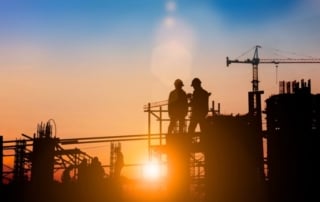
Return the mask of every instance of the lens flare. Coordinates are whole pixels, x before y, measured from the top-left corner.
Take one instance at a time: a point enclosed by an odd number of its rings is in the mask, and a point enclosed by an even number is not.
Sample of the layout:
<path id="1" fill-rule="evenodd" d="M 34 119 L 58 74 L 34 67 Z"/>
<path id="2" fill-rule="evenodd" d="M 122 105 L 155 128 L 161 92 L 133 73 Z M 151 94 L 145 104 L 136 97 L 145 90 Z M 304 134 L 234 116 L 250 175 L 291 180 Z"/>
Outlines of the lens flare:
<path id="1" fill-rule="evenodd" d="M 173 1 L 168 1 L 165 6 L 166 6 L 166 11 L 170 12 L 174 12 L 176 9 L 176 3 Z"/>

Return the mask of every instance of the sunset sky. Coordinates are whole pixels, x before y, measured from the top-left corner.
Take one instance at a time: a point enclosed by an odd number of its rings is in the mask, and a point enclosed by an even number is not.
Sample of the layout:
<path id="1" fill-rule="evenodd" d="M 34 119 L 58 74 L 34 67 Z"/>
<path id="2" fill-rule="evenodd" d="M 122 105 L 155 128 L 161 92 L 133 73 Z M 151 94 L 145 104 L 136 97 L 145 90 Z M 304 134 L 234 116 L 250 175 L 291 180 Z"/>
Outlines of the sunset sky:
<path id="1" fill-rule="evenodd" d="M 320 2 L 316 0 L 186 0 L 30 0 L 0 0 L 0 96 L 1 101 L 0 134 L 7 140 L 21 138 L 21 133 L 32 135 L 35 131 L 38 123 L 54 119 L 57 127 L 57 137 L 64 138 L 136 134 L 147 134 L 147 114 L 143 110 L 143 106 L 149 102 L 166 100 L 176 78 L 182 78 L 186 92 L 192 92 L 191 81 L 194 77 L 200 78 L 205 89 L 212 93 L 210 99 L 221 104 L 221 114 L 243 114 L 247 112 L 247 92 L 251 90 L 252 68 L 251 64 L 232 64 L 226 68 L 226 57 L 233 59 L 242 59 L 253 58 L 253 46 L 260 45 L 259 54 L 260 58 L 320 58 Z M 259 64 L 260 90 L 264 90 L 263 101 L 273 94 L 278 94 L 278 81 L 283 80 L 289 81 L 305 79 L 312 79 L 312 93 L 320 93 L 320 64 L 280 64 L 277 71 L 274 64 Z"/>

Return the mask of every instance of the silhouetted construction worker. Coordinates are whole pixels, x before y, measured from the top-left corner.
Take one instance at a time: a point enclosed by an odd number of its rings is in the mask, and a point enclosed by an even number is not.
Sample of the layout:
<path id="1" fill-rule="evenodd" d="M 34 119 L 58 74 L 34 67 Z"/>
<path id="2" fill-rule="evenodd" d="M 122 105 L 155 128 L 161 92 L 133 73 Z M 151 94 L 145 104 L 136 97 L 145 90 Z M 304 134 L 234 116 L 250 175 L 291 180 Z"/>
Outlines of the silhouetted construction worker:
<path id="1" fill-rule="evenodd" d="M 174 130 L 177 125 L 179 128 L 179 133 L 183 133 L 183 130 L 185 126 L 185 116 L 187 115 L 188 111 L 188 106 L 187 95 L 185 91 L 182 88 L 184 85 L 181 79 L 176 79 L 174 83 L 175 89 L 170 92 L 168 102 L 168 113 L 170 118 L 170 122 L 168 128 L 168 134 L 172 134 Z M 177 124 L 178 121 L 178 125 Z"/>
<path id="2" fill-rule="evenodd" d="M 194 133 L 197 126 L 199 123 L 200 129 L 200 131 L 203 132 L 205 127 L 206 117 L 208 113 L 209 109 L 209 97 L 211 94 L 202 88 L 200 79 L 198 78 L 194 78 L 191 85 L 194 89 L 193 94 L 191 94 L 190 99 L 189 105 L 191 106 L 191 114 L 190 121 L 188 129 L 188 133 Z"/>

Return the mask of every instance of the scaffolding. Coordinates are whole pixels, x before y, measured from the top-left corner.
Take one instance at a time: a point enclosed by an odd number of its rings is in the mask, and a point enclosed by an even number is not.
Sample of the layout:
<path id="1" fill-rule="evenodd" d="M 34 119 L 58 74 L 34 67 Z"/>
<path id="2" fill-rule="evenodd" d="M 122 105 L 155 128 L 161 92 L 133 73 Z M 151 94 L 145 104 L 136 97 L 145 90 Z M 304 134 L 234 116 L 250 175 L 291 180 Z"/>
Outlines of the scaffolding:
<path id="1" fill-rule="evenodd" d="M 24 140 L 17 140 L 16 143 L 15 151 L 14 166 L 14 179 L 12 179 L 16 182 L 23 182 L 26 176 L 27 176 L 26 173 L 28 169 L 26 169 L 26 162 L 28 162 L 26 146 L 26 141 Z"/>
<path id="2" fill-rule="evenodd" d="M 110 176 L 114 176 L 114 175 L 116 171 L 116 163 L 118 162 L 116 162 L 118 158 L 118 153 L 121 152 L 121 142 L 116 142 L 112 141 L 111 143 L 110 141 L 110 170 L 109 172 Z"/>
<path id="3" fill-rule="evenodd" d="M 148 112 L 148 137 L 149 159 L 155 158 L 159 158 L 161 162 L 165 164 L 170 167 L 167 162 L 172 148 L 170 147 L 171 143 L 175 145 L 174 149 L 178 148 L 183 150 L 188 156 L 187 164 L 188 168 L 188 184 L 189 193 L 193 193 L 195 195 L 191 196 L 195 200 L 200 200 L 204 198 L 205 192 L 205 179 L 206 175 L 205 170 L 205 150 L 203 144 L 200 139 L 201 139 L 201 132 L 195 132 L 192 137 L 188 134 L 184 128 L 185 134 L 179 134 L 178 126 L 177 123 L 173 134 L 168 135 L 168 134 L 163 132 L 165 127 L 170 120 L 168 116 L 168 110 L 167 108 L 168 102 L 165 100 L 144 105 L 144 112 Z M 212 107 L 208 113 L 208 116 L 212 116 L 220 114 L 220 104 L 218 104 L 218 108 L 216 110 L 214 101 L 212 101 Z M 156 121 L 159 133 L 157 138 L 158 142 L 152 142 L 151 137 L 155 135 L 151 132 L 154 130 L 154 121 Z M 184 122 L 186 122 L 185 127 L 190 122 L 188 115 Z M 185 145 L 178 145 L 181 143 Z"/>

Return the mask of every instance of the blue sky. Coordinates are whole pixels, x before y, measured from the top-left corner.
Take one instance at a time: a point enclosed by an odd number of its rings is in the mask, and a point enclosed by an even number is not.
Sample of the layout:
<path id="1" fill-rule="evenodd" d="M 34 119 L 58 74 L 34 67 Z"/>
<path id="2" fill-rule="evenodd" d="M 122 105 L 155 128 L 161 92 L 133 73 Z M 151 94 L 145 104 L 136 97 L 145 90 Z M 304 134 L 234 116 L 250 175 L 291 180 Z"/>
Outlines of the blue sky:
<path id="1" fill-rule="evenodd" d="M 92 40 L 107 36 L 111 40 L 116 40 L 120 38 L 124 41 L 126 37 L 132 37 L 136 40 L 141 40 L 150 39 L 155 25 L 166 15 L 165 6 L 166 0 L 95 0 L 91 1 L 81 0 L 56 1 L 38 0 L 23 1 L 15 0 L 14 1 L 2 0 L 0 24 L 2 28 L 0 35 L 2 39 L 7 41 L 7 38 L 33 40 L 43 43 L 56 43 L 58 39 L 75 41 L 80 40 Z M 312 1 L 284 0 L 275 1 L 273 0 L 261 0 L 257 1 L 251 0 L 214 0 L 210 1 L 204 0 L 199 1 L 185 0 L 176 1 L 177 9 L 174 15 L 178 16 L 189 22 L 193 26 L 197 28 L 198 32 L 207 32 L 213 22 L 210 18 L 211 17 L 218 21 L 223 29 L 230 32 L 245 29 L 255 29 L 258 31 L 262 29 L 266 29 L 269 24 L 276 24 L 291 15 L 297 15 L 292 17 L 307 15 L 309 11 L 312 13 L 319 12 L 314 6 L 309 4 Z M 296 9 L 299 7 L 303 8 L 306 5 L 315 10 L 308 10 Z M 310 17 L 310 23 L 314 20 L 316 24 L 319 13 L 316 19 Z"/>
<path id="2" fill-rule="evenodd" d="M 266 21 L 271 20 L 278 18 L 284 15 L 289 11 L 295 6 L 298 5 L 298 0 L 281 0 L 277 1 L 271 0 L 238 0 L 240 1 L 232 0 L 212 0 L 211 3 L 212 7 L 216 7 L 222 16 L 226 18 L 229 23 L 235 24 L 239 23 L 240 24 L 246 24 L 251 22 L 257 25 L 262 24 Z"/>
<path id="3" fill-rule="evenodd" d="M 140 29 L 140 34 L 152 29 L 153 24 L 165 14 L 164 6 L 165 0 L 95 0 L 91 1 L 79 0 L 72 0 L 64 1 L 60 0 L 52 1 L 42 1 L 38 0 L 22 1 L 17 0 L 13 1 L 3 0 L 1 8 L 1 23 L 4 30 L 3 34 L 7 33 L 8 35 L 15 34 L 19 36 L 25 34 L 40 37 L 44 35 L 48 37 L 61 34 L 65 37 L 77 35 L 84 36 L 90 35 L 97 37 L 108 30 L 112 34 L 112 30 L 117 31 L 118 26 L 122 26 L 125 22 L 127 27 L 126 31 L 130 31 L 130 23 Z M 279 1 L 265 0 L 256 1 L 252 0 L 242 0 L 238 1 L 226 0 L 227 1 L 220 0 L 210 1 L 204 0 L 198 1 L 184 0 L 176 1 L 178 14 L 189 20 L 196 19 L 198 14 L 193 11 L 196 10 L 205 9 L 219 16 L 226 26 L 235 29 L 239 26 L 262 26 L 269 21 L 276 20 L 286 15 L 294 6 L 298 5 L 297 0 L 281 0 Z M 210 23 L 210 20 L 204 23 Z"/>

